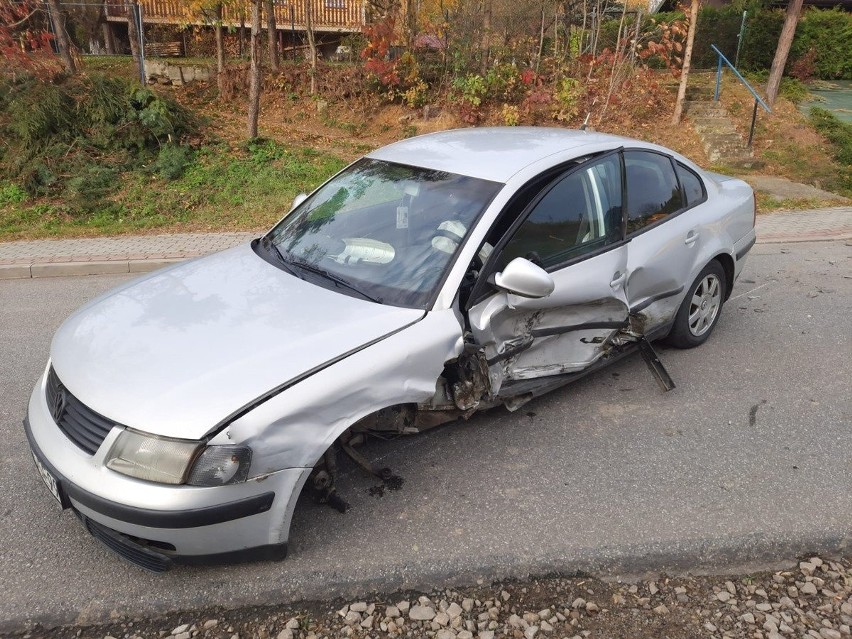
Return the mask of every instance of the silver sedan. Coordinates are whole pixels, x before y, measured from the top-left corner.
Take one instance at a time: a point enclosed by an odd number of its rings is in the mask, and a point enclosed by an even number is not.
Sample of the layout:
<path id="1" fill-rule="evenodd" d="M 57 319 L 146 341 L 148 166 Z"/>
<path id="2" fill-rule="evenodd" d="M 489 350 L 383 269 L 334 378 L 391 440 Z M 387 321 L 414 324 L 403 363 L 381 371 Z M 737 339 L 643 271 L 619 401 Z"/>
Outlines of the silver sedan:
<path id="1" fill-rule="evenodd" d="M 540 128 L 453 130 L 397 142 L 356 161 L 308 196 L 301 196 L 274 229 L 246 245 L 158 271 L 121 287 L 84 306 L 64 322 L 53 340 L 48 363 L 31 396 L 25 426 L 38 472 L 61 507 L 74 512 L 92 535 L 128 560 L 151 570 L 165 570 L 174 563 L 284 557 L 295 503 L 302 492 L 345 512 L 346 487 L 336 484 L 338 456 L 346 455 L 385 481 L 393 481 L 391 470 L 375 467 L 356 447 L 371 437 L 409 435 L 501 404 L 510 410 L 632 352 L 641 352 L 664 389 L 673 385 L 650 343 L 658 338 L 688 349 L 709 338 L 755 239 L 753 192 L 744 182 L 704 171 L 679 154 L 652 144 L 590 132 Z"/>

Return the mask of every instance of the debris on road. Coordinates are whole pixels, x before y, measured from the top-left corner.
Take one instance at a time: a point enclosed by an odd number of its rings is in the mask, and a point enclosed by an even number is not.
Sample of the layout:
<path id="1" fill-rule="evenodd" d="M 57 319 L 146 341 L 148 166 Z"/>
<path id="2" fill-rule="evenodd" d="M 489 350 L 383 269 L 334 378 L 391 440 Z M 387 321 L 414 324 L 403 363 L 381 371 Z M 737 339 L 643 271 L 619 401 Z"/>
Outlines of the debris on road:
<path id="1" fill-rule="evenodd" d="M 735 577 L 661 577 L 629 583 L 605 582 L 592 578 L 552 578 L 437 591 L 428 594 L 406 593 L 343 604 L 336 602 L 305 605 L 180 613 L 158 620 L 117 622 L 103 626 L 39 629 L 15 636 L 25 638 L 172 639 L 330 639 L 334 638 L 521 639 L 546 638 L 573 639 L 627 637 L 639 639 L 710 637 L 725 639 L 846 639 L 852 637 L 852 561 L 811 557 L 785 571 Z"/>

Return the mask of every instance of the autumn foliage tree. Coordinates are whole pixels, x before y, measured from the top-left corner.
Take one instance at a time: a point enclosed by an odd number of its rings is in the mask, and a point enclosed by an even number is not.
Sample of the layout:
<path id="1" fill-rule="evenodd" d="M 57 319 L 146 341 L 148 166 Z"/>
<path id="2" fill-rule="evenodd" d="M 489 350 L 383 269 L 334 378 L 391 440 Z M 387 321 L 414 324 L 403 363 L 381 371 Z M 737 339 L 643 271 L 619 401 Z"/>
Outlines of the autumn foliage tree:
<path id="1" fill-rule="evenodd" d="M 46 17 L 41 9 L 42 5 L 38 0 L 0 0 L 0 56 L 3 60 L 2 70 L 13 72 L 18 69 L 27 70 L 39 75 L 48 74 L 57 70 L 56 61 L 50 45 L 52 37 L 47 28 Z"/>

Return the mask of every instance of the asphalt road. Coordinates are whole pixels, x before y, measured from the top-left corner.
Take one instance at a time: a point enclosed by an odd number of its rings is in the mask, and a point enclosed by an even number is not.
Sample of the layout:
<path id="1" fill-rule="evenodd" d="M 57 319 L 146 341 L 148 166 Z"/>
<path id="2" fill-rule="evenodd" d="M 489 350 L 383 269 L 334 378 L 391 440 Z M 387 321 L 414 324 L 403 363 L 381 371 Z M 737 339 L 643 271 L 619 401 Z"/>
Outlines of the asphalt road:
<path id="1" fill-rule="evenodd" d="M 852 248 L 841 242 L 757 246 L 711 340 L 696 351 L 659 350 L 678 388 L 663 394 L 637 355 L 539 400 L 512 414 L 501 409 L 415 437 L 372 445 L 364 451 L 405 478 L 401 490 L 370 495 L 376 482 L 350 467 L 340 489 L 354 507 L 345 515 L 305 501 L 298 507 L 293 525 L 290 557 L 283 562 L 211 568 L 178 568 L 164 575 L 151 575 L 121 561 L 90 538 L 70 513 L 60 514 L 33 467 L 20 423 L 29 393 L 45 362 L 52 333 L 67 314 L 90 297 L 123 281 L 119 276 L 0 281 L 0 434 L 5 443 L 0 471 L 0 632 L 31 623 L 88 622 L 119 615 L 150 615 L 169 610 L 328 598 L 537 573 L 587 571 L 618 574 L 661 569 L 712 569 L 743 562 L 768 562 L 806 552 L 849 552 L 852 535 L 852 278 Z"/>

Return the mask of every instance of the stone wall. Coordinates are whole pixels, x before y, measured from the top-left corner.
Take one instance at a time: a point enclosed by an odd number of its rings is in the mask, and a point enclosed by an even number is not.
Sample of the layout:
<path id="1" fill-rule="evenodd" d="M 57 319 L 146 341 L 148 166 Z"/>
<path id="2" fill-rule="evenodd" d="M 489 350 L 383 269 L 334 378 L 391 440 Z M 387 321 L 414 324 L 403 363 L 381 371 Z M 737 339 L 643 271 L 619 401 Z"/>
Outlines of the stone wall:
<path id="1" fill-rule="evenodd" d="M 183 64 L 154 58 L 156 59 L 146 59 L 145 64 L 146 77 L 149 84 L 182 85 L 186 83 L 196 81 L 209 82 L 216 72 L 210 66 Z"/>

